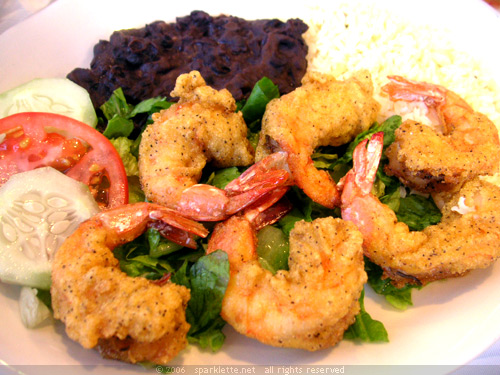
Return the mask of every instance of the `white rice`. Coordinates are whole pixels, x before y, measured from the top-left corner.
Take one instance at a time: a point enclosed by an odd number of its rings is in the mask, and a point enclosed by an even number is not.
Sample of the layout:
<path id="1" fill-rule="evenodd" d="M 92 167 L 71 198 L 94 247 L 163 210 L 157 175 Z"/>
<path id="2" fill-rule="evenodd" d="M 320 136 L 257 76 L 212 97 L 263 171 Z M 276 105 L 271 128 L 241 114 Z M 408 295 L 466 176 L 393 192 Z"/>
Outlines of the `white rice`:
<path id="1" fill-rule="evenodd" d="M 388 82 L 387 75 L 400 75 L 415 80 L 439 84 L 457 93 L 475 110 L 485 114 L 492 120 L 500 131 L 500 87 L 491 70 L 470 51 L 466 50 L 450 29 L 401 16 L 396 16 L 388 11 L 377 6 L 378 2 L 363 2 L 336 0 L 329 3 L 328 8 L 311 8 L 310 13 L 301 18 L 311 27 L 304 36 L 309 46 L 308 63 L 310 69 L 332 74 L 338 79 L 346 79 L 356 70 L 367 69 L 371 72 L 375 90 L 375 97 L 382 106 L 378 122 L 382 121 L 394 114 L 400 114 L 404 120 L 409 118 L 431 125 L 435 125 L 426 117 L 428 108 L 422 103 L 391 102 L 379 89 Z M 500 185 L 500 174 L 488 180 Z"/>
<path id="2" fill-rule="evenodd" d="M 439 84 L 455 92 L 463 98 L 476 110 L 485 114 L 500 128 L 500 87 L 485 66 L 469 52 L 463 50 L 450 30 L 394 15 L 388 11 L 377 6 L 378 2 L 363 2 L 359 4 L 352 0 L 347 2 L 339 1 L 333 2 L 329 8 L 312 8 L 309 15 L 302 17 L 310 26 L 305 38 L 309 46 L 308 64 L 310 69 L 332 74 L 339 79 L 343 79 L 351 75 L 354 70 L 367 69 L 371 72 L 375 87 L 375 94 L 382 106 L 380 121 L 395 113 L 425 122 L 427 110 L 424 104 L 409 104 L 400 103 L 396 106 L 380 93 L 380 87 L 386 83 L 388 75 L 401 75 L 411 79 Z"/>

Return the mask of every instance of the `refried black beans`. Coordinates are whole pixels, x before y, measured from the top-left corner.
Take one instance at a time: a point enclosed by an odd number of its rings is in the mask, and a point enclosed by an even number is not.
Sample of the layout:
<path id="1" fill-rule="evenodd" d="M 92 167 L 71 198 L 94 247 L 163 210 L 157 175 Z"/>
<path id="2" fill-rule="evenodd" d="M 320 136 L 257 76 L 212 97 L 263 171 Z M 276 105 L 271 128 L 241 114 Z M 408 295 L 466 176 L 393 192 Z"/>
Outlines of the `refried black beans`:
<path id="1" fill-rule="evenodd" d="M 271 79 L 284 95 L 299 86 L 307 67 L 306 55 L 308 50 L 302 35 L 309 27 L 299 19 L 292 19 L 285 22 L 275 19 L 249 21 L 237 17 L 221 15 L 213 17 L 202 11 L 194 11 L 188 16 L 177 18 L 175 23 L 156 21 L 141 28 L 116 31 L 112 34 L 109 41 L 100 40 L 94 47 L 94 55 L 90 69 L 76 68 L 66 76 L 87 90 L 96 109 L 108 99 L 114 90 L 121 87 L 130 103 L 135 105 L 142 100 L 158 96 L 164 96 L 173 101 L 169 95 L 174 87 L 176 79 L 180 74 L 195 70 L 199 70 L 207 83 L 217 89 L 227 88 L 238 101 L 247 98 L 256 82 L 265 76 Z"/>

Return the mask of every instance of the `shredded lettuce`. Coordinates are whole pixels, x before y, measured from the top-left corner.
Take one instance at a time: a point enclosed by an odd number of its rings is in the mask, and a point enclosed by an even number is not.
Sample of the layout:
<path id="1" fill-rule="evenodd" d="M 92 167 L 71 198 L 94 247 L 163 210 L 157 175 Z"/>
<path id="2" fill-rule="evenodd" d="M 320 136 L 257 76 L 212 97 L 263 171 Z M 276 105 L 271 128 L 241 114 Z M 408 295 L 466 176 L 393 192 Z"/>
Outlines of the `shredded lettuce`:
<path id="1" fill-rule="evenodd" d="M 144 277 L 151 280 L 156 280 L 162 278 L 166 273 L 170 273 L 175 271 L 174 267 L 167 260 L 160 258 L 156 258 L 150 255 L 147 236 L 147 234 L 139 237 L 136 240 L 115 248 L 113 252 L 115 257 L 119 260 L 121 270 L 131 277 Z"/>
<path id="2" fill-rule="evenodd" d="M 146 200 L 145 194 L 140 183 L 138 176 L 129 176 L 128 179 L 129 201 L 130 204 L 140 202 L 145 202 Z"/>
<path id="3" fill-rule="evenodd" d="M 123 137 L 114 138 L 110 139 L 110 141 L 118 152 L 121 158 L 124 165 L 127 176 L 138 176 L 139 174 L 138 161 L 135 155 L 132 154 L 131 150 L 134 145 L 134 141 L 126 137 L 122 136 Z"/>

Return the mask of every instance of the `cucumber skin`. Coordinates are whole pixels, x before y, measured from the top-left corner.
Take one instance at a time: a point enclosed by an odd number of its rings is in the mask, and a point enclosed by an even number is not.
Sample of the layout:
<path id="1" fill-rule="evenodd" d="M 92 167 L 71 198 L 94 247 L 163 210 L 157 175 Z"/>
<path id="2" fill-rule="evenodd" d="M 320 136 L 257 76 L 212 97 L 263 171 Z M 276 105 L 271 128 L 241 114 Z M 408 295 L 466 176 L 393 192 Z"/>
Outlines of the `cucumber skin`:
<path id="1" fill-rule="evenodd" d="M 49 112 L 64 115 L 85 123 L 95 128 L 98 121 L 96 113 L 88 93 L 84 88 L 66 78 L 36 78 L 0 94 L 0 118 L 6 117 L 13 114 L 21 112 Z"/>
<path id="2" fill-rule="evenodd" d="M 25 273 L 24 277 L 19 277 L 19 270 L 9 270 L 8 268 L 4 267 L 9 260 L 8 258 L 0 257 L 0 272 L 1 276 L 0 281 L 9 284 L 21 285 L 26 286 L 37 288 L 44 290 L 49 290 L 51 285 L 51 263 L 47 262 L 47 264 L 41 265 L 37 265 L 37 270 L 31 269 L 29 274 Z"/>

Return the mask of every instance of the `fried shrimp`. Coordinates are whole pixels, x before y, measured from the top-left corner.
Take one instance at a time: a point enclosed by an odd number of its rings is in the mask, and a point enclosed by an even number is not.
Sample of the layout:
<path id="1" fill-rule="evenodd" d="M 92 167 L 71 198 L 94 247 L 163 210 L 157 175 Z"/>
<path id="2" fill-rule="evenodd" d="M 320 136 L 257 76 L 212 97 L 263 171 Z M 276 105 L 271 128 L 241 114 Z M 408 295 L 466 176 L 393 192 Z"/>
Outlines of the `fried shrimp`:
<path id="1" fill-rule="evenodd" d="M 161 285 L 141 277 L 129 277 L 120 270 L 119 262 L 112 253 L 113 248 L 133 240 L 149 227 L 157 228 L 165 237 L 189 247 L 196 247 L 194 235 L 205 236 L 209 233 L 202 225 L 182 217 L 170 209 L 146 202 L 120 207 L 99 213 L 83 223 L 62 245 L 56 253 L 53 264 L 51 293 L 54 317 L 64 322 L 68 336 L 86 348 L 98 348 L 103 356 L 128 362 L 149 361 L 160 364 L 165 364 L 187 345 L 186 335 L 190 327 L 185 318 L 185 310 L 190 297 L 189 289 L 168 281 Z"/>
<path id="2" fill-rule="evenodd" d="M 311 158 L 314 149 L 320 146 L 339 146 L 351 141 L 357 134 L 369 128 L 375 122 L 380 106 L 373 98 L 373 86 L 370 74 L 366 71 L 361 71 L 345 81 L 339 81 L 328 75 L 317 72 L 311 72 L 303 78 L 302 86 L 290 93 L 272 101 L 268 104 L 263 118 L 262 129 L 256 153 L 256 160 L 260 160 L 270 153 L 280 150 L 288 152 L 288 163 L 296 184 L 314 201 L 330 208 L 337 206 L 340 201 L 335 182 L 327 172 L 316 169 Z"/>
<path id="3" fill-rule="evenodd" d="M 440 86 L 422 82 L 414 82 L 399 76 L 390 76 L 391 82 L 383 87 L 383 91 L 387 92 L 392 100 L 423 101 L 431 112 L 431 117 L 435 117 L 442 131 L 412 120 L 405 121 L 396 132 L 396 140 L 386 151 L 389 162 L 385 169 L 388 174 L 397 176 L 404 184 L 422 192 L 449 191 L 458 185 L 479 175 L 492 175 L 498 172 L 500 160 L 500 145 L 498 131 L 494 124 L 484 115 L 473 110 L 465 101 L 452 91 Z"/>
<path id="4" fill-rule="evenodd" d="M 280 270 L 275 275 L 261 267 L 256 250 L 256 217 L 249 219 L 252 215 L 237 214 L 217 225 L 209 242 L 208 253 L 220 249 L 228 254 L 230 266 L 230 278 L 223 301 L 221 316 L 240 333 L 266 344 L 279 347 L 298 348 L 313 351 L 333 346 L 342 339 L 344 331 L 354 322 L 355 316 L 360 311 L 359 298 L 367 278 L 364 268 L 361 234 L 352 223 L 330 217 L 309 222 L 301 221 L 296 224 L 290 235 L 289 271 Z M 267 210 L 260 213 L 266 216 Z"/>
<path id="5" fill-rule="evenodd" d="M 462 276 L 471 270 L 490 266 L 500 255 L 500 221 L 498 208 L 500 204 L 500 188 L 478 178 L 468 181 L 457 192 L 441 193 L 440 200 L 445 204 L 441 209 L 443 215 L 440 223 L 427 227 L 422 231 L 410 231 L 407 225 L 398 221 L 394 212 L 387 206 L 383 204 L 370 192 L 382 150 L 382 133 L 376 133 L 366 148 L 367 139 L 359 144 L 354 153 L 354 167 L 346 176 L 340 185 L 343 187 L 341 208 L 342 218 L 354 222 L 363 235 L 364 254 L 374 262 L 383 268 L 385 277 L 389 277 L 396 286 L 402 286 L 406 283 L 423 284 L 439 279 Z"/>
<path id="6" fill-rule="evenodd" d="M 236 111 L 235 100 L 226 89 L 218 91 L 206 85 L 201 75 L 196 70 L 179 76 L 171 95 L 180 98 L 178 102 L 167 109 L 153 115 L 154 123 L 148 126 L 143 133 L 139 151 L 139 175 L 142 186 L 148 200 L 175 209 L 179 209 L 178 204 L 185 190 L 198 183 L 205 165 L 209 162 L 220 168 L 235 166 L 248 166 L 254 162 L 254 151 L 247 138 L 247 128 L 241 113 Z M 211 201 L 203 198 L 198 203 L 200 208 Z M 200 193 L 205 192 L 198 187 Z M 192 194 L 191 201 L 195 198 Z"/>

